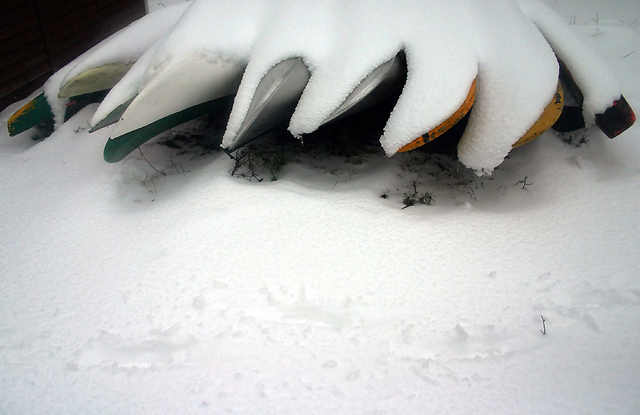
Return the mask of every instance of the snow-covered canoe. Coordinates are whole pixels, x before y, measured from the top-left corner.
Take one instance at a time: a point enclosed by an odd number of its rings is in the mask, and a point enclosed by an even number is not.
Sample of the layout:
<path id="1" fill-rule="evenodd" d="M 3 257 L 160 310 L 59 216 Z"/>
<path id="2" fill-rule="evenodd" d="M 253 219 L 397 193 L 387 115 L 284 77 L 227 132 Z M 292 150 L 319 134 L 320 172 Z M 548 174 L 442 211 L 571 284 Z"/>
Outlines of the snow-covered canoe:
<path id="1" fill-rule="evenodd" d="M 236 92 L 241 80 L 244 66 L 241 62 L 210 61 L 197 57 L 191 57 L 164 71 L 152 80 L 133 100 L 124 111 L 105 146 L 104 157 L 107 162 L 117 162 L 148 140 L 160 133 L 199 116 L 214 112 L 220 108 L 224 102 L 221 98 L 232 96 Z"/>
<path id="2" fill-rule="evenodd" d="M 41 93 L 24 105 L 10 117 L 7 123 L 8 132 L 11 137 L 33 128 L 43 129 L 42 133 L 47 136 L 53 131 L 54 119 L 54 115 L 51 107 L 44 94 Z M 108 91 L 97 91 L 69 97 L 66 102 L 66 108 L 64 114 L 64 121 L 66 121 L 87 105 L 102 101 Z"/>
<path id="3" fill-rule="evenodd" d="M 75 76 L 60 87 L 58 98 L 66 101 L 66 108 L 64 118 L 64 122 L 88 104 L 101 102 L 111 88 L 117 84 L 132 66 L 132 64 L 114 63 L 87 70 Z M 8 121 L 8 130 L 11 137 L 32 128 L 39 126 L 53 124 L 54 116 L 52 108 L 44 93 L 41 93 L 18 110 Z"/>
<path id="4" fill-rule="evenodd" d="M 79 74 L 68 81 L 61 86 L 58 95 L 59 99 L 101 91 L 109 90 L 118 83 L 134 64 L 132 63 L 113 63 L 94 68 L 89 69 Z"/>
<path id="5" fill-rule="evenodd" d="M 292 58 L 279 63 L 272 68 L 263 78 L 256 89 L 247 114 L 241 126 L 232 141 L 223 147 L 229 152 L 236 150 L 267 131 L 289 120 L 309 80 L 311 75 L 301 58 Z M 400 94 L 406 75 L 406 64 L 404 54 L 401 53 L 378 67 L 359 83 L 357 87 L 349 94 L 341 105 L 328 116 L 322 126 L 354 114 L 392 97 Z"/>
<path id="6" fill-rule="evenodd" d="M 571 73 L 565 64 L 559 60 L 560 68 L 560 81 L 565 91 L 565 96 L 568 98 L 560 118 L 553 126 L 554 129 L 561 132 L 568 132 L 577 130 L 585 127 L 585 121 L 582 114 L 582 108 L 584 101 L 584 96 Z M 595 119 L 596 124 L 599 128 L 608 138 L 614 138 L 621 134 L 633 125 L 636 119 L 635 114 L 623 95 L 620 95 L 619 99 L 613 102 L 611 106 L 602 113 L 596 114 Z"/>
<path id="7" fill-rule="evenodd" d="M 130 103 L 124 103 L 119 108 L 126 108 L 105 147 L 104 157 L 107 162 L 117 162 L 151 138 L 169 129 L 199 116 L 215 112 L 228 107 L 239 84 L 243 68 L 240 64 L 218 62 L 212 63 L 198 59 L 188 59 L 156 78 Z M 233 151 L 289 119 L 311 75 L 300 58 L 293 58 L 276 64 L 262 79 L 255 93 L 247 115 L 233 143 L 225 149 Z M 400 92 L 406 75 L 406 66 L 403 55 L 398 55 L 369 74 L 327 119 L 324 125 L 367 108 Z M 113 121 L 112 114 L 105 122 Z"/>

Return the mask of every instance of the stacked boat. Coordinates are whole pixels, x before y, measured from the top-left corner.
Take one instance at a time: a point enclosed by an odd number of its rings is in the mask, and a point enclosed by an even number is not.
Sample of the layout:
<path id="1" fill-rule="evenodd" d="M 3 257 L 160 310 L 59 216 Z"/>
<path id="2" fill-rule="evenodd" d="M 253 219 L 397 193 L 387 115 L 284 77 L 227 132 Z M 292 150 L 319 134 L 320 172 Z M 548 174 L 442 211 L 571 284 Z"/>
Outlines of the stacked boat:
<path id="1" fill-rule="evenodd" d="M 149 64 L 165 40 L 165 33 L 177 23 L 188 7 L 186 2 L 148 15 L 95 47 L 55 74 L 44 87 L 44 92 L 20 108 L 8 121 L 9 134 L 13 136 L 33 128 L 52 130 L 89 103 L 102 102 L 91 122 L 92 132 L 114 124 L 104 150 L 104 159 L 108 162 L 118 162 L 144 143 L 161 133 L 188 121 L 206 115 L 227 116 L 236 103 L 236 97 L 251 58 L 212 57 L 195 54 L 187 55 L 150 77 Z M 279 125 L 289 122 L 313 76 L 312 66 L 308 65 L 304 56 L 293 56 L 276 63 L 264 73 L 255 87 L 241 122 L 222 140 L 222 147 L 228 152 L 232 152 Z M 410 55 L 401 49 L 391 58 L 369 71 L 319 125 L 325 125 L 343 119 L 386 100 L 398 100 L 405 90 L 411 69 Z M 558 57 L 558 77 L 556 89 L 535 122 L 513 143 L 513 147 L 525 144 L 551 128 L 564 132 L 585 128 L 583 88 L 590 88 L 576 80 L 568 66 Z M 434 126 L 400 147 L 397 152 L 411 151 L 437 138 L 467 117 L 473 111 L 483 80 L 477 76 L 472 79 L 460 79 L 467 96 L 455 94 L 456 108 Z M 610 138 L 620 135 L 634 123 L 635 115 L 625 98 L 621 95 L 595 116 L 595 124 Z M 129 44 L 127 51 L 123 54 L 122 47 Z"/>

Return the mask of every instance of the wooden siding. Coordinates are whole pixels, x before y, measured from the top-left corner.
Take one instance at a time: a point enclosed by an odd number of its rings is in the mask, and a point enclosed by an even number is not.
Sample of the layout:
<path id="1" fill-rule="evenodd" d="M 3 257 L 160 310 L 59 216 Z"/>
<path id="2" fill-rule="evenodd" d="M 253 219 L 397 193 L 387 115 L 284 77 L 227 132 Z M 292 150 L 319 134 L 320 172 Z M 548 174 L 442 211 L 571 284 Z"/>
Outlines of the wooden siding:
<path id="1" fill-rule="evenodd" d="M 0 0 L 0 110 L 4 109 L 7 105 L 24 98 L 44 83 L 53 73 L 102 40 L 144 15 L 146 0 Z"/>

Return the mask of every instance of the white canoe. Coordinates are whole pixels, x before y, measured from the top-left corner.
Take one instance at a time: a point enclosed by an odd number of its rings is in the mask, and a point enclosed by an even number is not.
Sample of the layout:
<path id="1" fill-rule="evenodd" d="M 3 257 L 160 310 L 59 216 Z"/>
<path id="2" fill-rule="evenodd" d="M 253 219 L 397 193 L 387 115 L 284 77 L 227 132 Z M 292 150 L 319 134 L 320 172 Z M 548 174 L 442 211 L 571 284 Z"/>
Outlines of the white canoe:
<path id="1" fill-rule="evenodd" d="M 226 146 L 226 151 L 234 151 L 269 130 L 289 120 L 294 111 L 296 106 L 311 75 L 301 58 L 292 58 L 279 63 L 272 68 L 263 78 L 257 88 L 246 116 L 242 124 L 232 142 Z M 324 121 L 323 125 L 327 124 L 358 112 L 378 103 L 400 92 L 406 78 L 406 63 L 403 54 L 399 54 L 391 60 L 381 65 L 361 81 L 359 85 L 350 93 L 342 104 Z"/>
<path id="2" fill-rule="evenodd" d="M 150 81 L 128 106 L 122 115 L 105 147 L 105 160 L 112 162 L 119 161 L 136 148 L 163 131 L 202 115 L 215 111 L 222 103 L 221 98 L 232 96 L 236 92 L 241 80 L 245 65 L 238 62 L 225 62 L 218 60 L 211 62 L 199 57 L 191 57 L 180 62 L 164 71 Z"/>

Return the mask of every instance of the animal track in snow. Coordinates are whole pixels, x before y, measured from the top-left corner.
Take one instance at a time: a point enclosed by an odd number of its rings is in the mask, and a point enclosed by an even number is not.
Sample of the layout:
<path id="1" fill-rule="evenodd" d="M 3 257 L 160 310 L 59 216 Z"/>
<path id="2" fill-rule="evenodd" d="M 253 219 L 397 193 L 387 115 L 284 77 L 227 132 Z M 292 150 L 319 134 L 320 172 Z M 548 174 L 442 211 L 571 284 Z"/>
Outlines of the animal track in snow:
<path id="1" fill-rule="evenodd" d="M 598 317 L 607 311 L 621 308 L 640 305 L 640 295 L 631 282 L 617 287 L 612 287 L 609 278 L 603 277 L 594 280 L 569 283 L 554 277 L 549 272 L 538 277 L 538 281 L 542 283 L 537 290 L 538 299 L 534 303 L 532 307 L 536 312 L 545 315 L 554 329 L 568 326 L 575 322 L 579 322 L 596 332 L 600 332 L 601 328 L 598 322 Z"/>
<path id="2" fill-rule="evenodd" d="M 184 333 L 181 325 L 177 324 L 165 330 L 153 330 L 139 338 L 128 338 L 105 331 L 101 332 L 96 338 L 91 338 L 83 348 L 76 352 L 77 359 L 67 364 L 67 368 L 86 368 L 94 366 L 128 368 L 147 368 L 159 366 L 174 366 L 184 363 L 191 348 L 197 344 L 196 338 Z"/>

